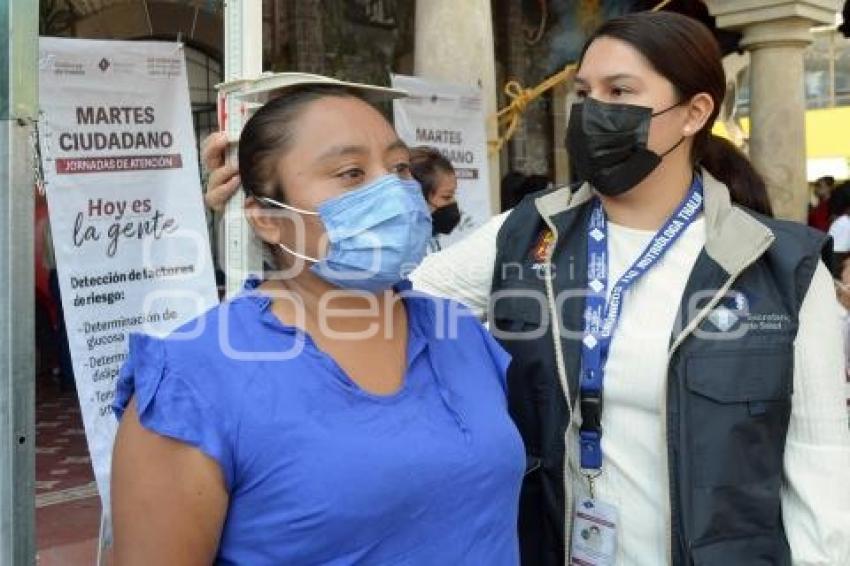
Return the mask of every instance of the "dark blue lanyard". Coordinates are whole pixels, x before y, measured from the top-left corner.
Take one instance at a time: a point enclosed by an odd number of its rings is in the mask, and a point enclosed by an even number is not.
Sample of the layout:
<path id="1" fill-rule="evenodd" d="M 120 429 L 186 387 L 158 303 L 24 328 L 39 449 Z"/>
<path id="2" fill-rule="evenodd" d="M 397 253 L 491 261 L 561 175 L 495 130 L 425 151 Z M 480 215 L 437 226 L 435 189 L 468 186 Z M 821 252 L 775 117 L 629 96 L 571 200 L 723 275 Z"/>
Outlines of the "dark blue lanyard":
<path id="1" fill-rule="evenodd" d="M 688 194 L 662 228 L 658 231 L 638 258 L 613 287 L 609 299 L 607 294 L 608 274 L 608 238 L 607 221 L 600 199 L 595 200 L 588 225 L 587 259 L 588 263 L 588 287 L 584 313 L 585 323 L 582 350 L 582 370 L 580 382 L 580 405 L 582 420 L 580 431 L 580 459 L 582 470 L 600 470 L 602 466 L 602 452 L 601 448 L 604 370 L 613 334 L 617 325 L 626 291 L 659 261 L 703 210 L 703 187 L 700 175 L 695 175 Z"/>

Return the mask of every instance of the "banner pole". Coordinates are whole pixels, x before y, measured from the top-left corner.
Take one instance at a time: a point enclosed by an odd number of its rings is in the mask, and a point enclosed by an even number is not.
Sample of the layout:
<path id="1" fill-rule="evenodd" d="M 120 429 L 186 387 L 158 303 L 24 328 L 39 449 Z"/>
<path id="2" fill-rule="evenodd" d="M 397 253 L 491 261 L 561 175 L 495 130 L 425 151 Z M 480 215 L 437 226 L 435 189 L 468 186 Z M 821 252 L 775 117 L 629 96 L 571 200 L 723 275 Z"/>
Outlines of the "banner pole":
<path id="1" fill-rule="evenodd" d="M 224 76 L 226 82 L 257 79 L 262 71 L 262 3 L 255 0 L 228 0 L 225 4 L 224 22 L 225 34 Z M 244 195 L 240 189 L 227 204 L 224 215 L 224 262 L 227 296 L 231 296 L 239 291 L 243 280 L 249 273 L 262 274 L 262 249 L 243 213 Z M 244 125 L 245 117 L 238 97 L 228 96 L 225 100 L 227 119 L 226 131 L 230 139 L 236 140 Z M 228 150 L 227 161 L 236 164 L 236 144 L 232 143 Z"/>
<path id="2" fill-rule="evenodd" d="M 34 174 L 32 140 L 37 111 L 38 2 L 0 1 L 0 147 L 0 183 L 5 189 L 0 197 L 0 566 L 35 564 L 35 477 L 34 274 Z"/>
<path id="3" fill-rule="evenodd" d="M 99 531 L 97 556 L 96 563 L 97 566 L 105 566 L 106 562 L 106 550 L 112 545 L 108 543 L 106 535 L 107 527 L 107 520 L 108 514 L 106 510 L 102 510 L 101 514 L 101 518 Z"/>

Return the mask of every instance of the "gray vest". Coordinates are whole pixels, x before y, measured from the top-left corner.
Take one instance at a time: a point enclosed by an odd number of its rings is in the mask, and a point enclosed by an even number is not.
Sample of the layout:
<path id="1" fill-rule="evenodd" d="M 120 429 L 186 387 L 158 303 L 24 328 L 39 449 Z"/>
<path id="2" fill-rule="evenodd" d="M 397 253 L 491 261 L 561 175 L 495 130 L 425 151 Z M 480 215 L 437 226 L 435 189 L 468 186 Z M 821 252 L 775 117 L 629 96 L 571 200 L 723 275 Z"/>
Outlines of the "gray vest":
<path id="1" fill-rule="evenodd" d="M 793 379 L 793 350 L 800 308 L 825 245 L 825 235 L 800 225 L 766 218 L 732 205 L 726 187 L 704 172 L 706 244 L 691 273 L 671 335 L 665 418 L 667 454 L 670 494 L 669 509 L 670 559 L 672 564 L 737 566 L 790 565 L 790 552 L 781 519 L 780 494 L 784 448 L 790 413 Z M 519 525 L 524 566 L 562 565 L 567 559 L 572 501 L 565 444 L 578 388 L 584 301 L 580 293 L 587 287 L 586 230 L 592 191 L 585 185 L 578 190 L 562 189 L 526 199 L 509 215 L 500 231 L 490 308 L 491 330 L 514 358 L 508 374 L 509 408 L 527 446 L 527 469 L 521 496 Z"/>

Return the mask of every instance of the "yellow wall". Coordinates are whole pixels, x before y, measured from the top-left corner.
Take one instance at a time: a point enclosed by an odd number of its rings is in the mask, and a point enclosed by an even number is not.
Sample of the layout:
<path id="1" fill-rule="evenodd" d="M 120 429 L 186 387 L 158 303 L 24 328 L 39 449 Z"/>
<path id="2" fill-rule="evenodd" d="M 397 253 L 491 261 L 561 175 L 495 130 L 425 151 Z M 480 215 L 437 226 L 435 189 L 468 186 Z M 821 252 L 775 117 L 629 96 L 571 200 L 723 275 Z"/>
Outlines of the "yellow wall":
<path id="1" fill-rule="evenodd" d="M 806 142 L 807 158 L 818 158 L 843 156 L 850 159 L 850 105 L 841 107 L 810 110 L 806 112 Z M 713 133 L 728 138 L 725 128 L 722 124 L 716 123 Z M 742 130 L 749 133 L 749 118 L 740 118 Z"/>
<path id="2" fill-rule="evenodd" d="M 821 157 L 844 156 L 850 158 L 850 106 L 834 108 L 811 110 L 807 112 L 806 118 L 807 138 L 807 157 Z"/>

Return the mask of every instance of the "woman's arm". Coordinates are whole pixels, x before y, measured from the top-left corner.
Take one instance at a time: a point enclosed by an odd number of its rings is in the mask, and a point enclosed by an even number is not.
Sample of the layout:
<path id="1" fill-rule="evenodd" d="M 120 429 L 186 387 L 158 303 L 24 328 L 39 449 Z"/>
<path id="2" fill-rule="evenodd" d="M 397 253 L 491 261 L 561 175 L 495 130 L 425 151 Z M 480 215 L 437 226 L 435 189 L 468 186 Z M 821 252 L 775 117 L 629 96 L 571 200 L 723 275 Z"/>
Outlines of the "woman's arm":
<path id="1" fill-rule="evenodd" d="M 415 289 L 437 296 L 453 299 L 465 305 L 480 318 L 485 316 L 491 290 L 497 249 L 497 238 L 499 231 L 509 212 L 506 212 L 494 217 L 460 241 L 439 252 L 427 256 L 420 266 L 409 276 Z"/>
<path id="2" fill-rule="evenodd" d="M 229 500 L 219 464 L 196 448 L 149 431 L 140 424 L 134 400 L 131 402 L 121 420 L 114 448 L 111 493 L 114 536 L 114 563 L 119 566 L 147 566 L 152 564 L 193 565 L 209 566 L 215 559 Z"/>
<path id="3" fill-rule="evenodd" d="M 783 518 L 795 566 L 850 564 L 850 433 L 848 429 L 847 396 L 841 320 L 831 277 L 825 265 L 819 264 L 800 311 L 798 336 L 795 345 L 794 389 L 790 424 L 787 438 L 784 465 L 786 481 L 782 499 Z"/>

